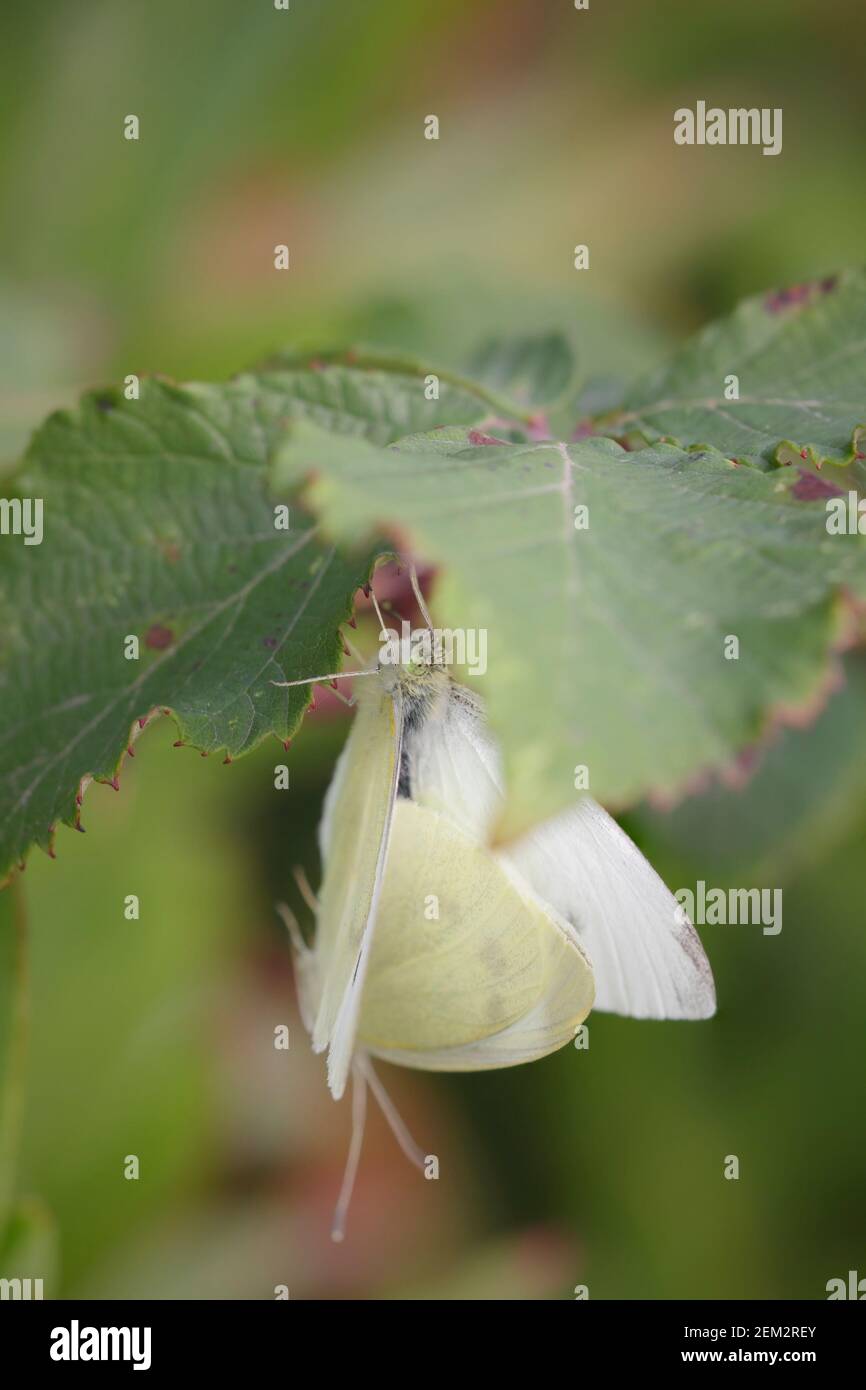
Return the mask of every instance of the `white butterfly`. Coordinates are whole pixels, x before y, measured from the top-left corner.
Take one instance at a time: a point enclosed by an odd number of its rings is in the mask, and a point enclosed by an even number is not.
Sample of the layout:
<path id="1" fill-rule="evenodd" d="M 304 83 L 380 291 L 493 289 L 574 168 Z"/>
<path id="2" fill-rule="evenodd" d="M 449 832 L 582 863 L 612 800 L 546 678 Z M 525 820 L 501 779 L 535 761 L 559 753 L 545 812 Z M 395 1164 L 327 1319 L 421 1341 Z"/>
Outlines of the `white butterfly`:
<path id="1" fill-rule="evenodd" d="M 498 852 L 488 842 L 505 794 L 499 749 L 488 730 L 480 700 L 436 663 L 378 667 L 376 678 L 358 690 L 358 713 L 327 793 L 319 834 L 324 873 L 313 950 L 307 950 L 294 927 L 301 1008 L 316 1051 L 328 1050 L 328 1082 L 338 1099 L 355 1064 L 355 1135 L 363 1118 L 365 1084 L 370 1083 L 406 1152 L 421 1161 L 368 1063 L 371 1055 L 409 1067 L 433 1070 L 482 1070 L 535 1060 L 571 1041 L 591 1007 L 642 1018 L 703 1019 L 716 1010 L 712 973 L 698 936 L 655 871 L 613 819 L 588 796 Z M 354 1138 L 337 1228 L 341 1228 L 361 1141 Z"/>

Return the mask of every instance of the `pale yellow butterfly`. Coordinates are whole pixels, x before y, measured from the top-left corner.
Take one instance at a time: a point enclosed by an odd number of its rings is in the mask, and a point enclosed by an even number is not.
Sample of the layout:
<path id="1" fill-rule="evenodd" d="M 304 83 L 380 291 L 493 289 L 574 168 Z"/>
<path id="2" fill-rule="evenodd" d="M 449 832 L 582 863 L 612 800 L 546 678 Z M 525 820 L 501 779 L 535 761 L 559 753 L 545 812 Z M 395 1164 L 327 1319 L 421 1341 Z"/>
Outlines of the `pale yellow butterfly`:
<path id="1" fill-rule="evenodd" d="M 367 1084 L 372 1088 L 404 1149 L 417 1162 L 424 1158 L 409 1139 L 370 1064 L 370 1056 L 428 1070 L 482 1070 L 536 1060 L 571 1040 L 592 1006 L 638 1017 L 705 1018 L 716 1008 L 712 974 L 698 936 L 661 880 L 616 822 L 588 797 L 497 853 L 487 843 L 505 795 L 500 760 L 477 696 L 455 682 L 434 652 L 431 661 L 379 666 L 370 685 L 358 688 L 358 713 L 327 794 L 319 835 L 324 872 L 313 950 L 306 949 L 292 921 L 301 1006 L 316 1051 L 328 1050 L 328 1082 L 336 1099 L 354 1070 L 354 1135 L 334 1232 L 340 1238 L 359 1155 Z M 428 626 L 432 626 L 413 570 L 413 588 Z"/>

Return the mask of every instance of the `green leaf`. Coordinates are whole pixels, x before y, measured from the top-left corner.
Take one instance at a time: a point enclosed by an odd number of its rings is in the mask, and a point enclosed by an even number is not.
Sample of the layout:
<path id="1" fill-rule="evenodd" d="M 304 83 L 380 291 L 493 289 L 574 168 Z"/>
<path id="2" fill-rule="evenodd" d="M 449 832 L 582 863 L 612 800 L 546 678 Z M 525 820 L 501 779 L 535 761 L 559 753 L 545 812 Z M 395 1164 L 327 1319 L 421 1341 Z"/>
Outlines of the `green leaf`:
<path id="1" fill-rule="evenodd" d="M 471 357 L 467 370 L 470 376 L 498 391 L 506 392 L 529 410 L 539 411 L 553 406 L 566 398 L 575 385 L 576 361 L 571 345 L 561 332 L 509 338 L 493 338 L 482 344 Z M 455 419 L 450 424 L 461 423 Z"/>
<path id="2" fill-rule="evenodd" d="M 163 709 L 175 715 L 177 737 L 207 752 L 243 753 L 269 734 L 291 738 L 309 699 L 309 689 L 279 690 L 271 683 L 333 669 L 342 651 L 337 626 L 351 614 L 353 592 L 370 575 L 371 553 L 347 561 L 320 540 L 308 517 L 292 507 L 290 532 L 277 530 L 264 467 L 288 412 L 310 409 L 295 381 L 245 379 L 231 385 L 176 387 L 157 381 L 143 382 L 140 401 L 127 401 L 115 392 L 87 397 L 77 412 L 52 415 L 35 437 L 16 485 L 22 495 L 44 501 L 44 540 L 36 547 L 10 536 L 3 541 L 0 628 L 5 634 L 0 669 L 4 716 L 0 740 L 0 875 L 35 842 L 49 849 L 56 823 L 77 821 L 76 795 L 84 778 L 114 779 L 142 720 Z M 352 395 L 343 381 L 342 398 L 358 424 L 372 399 L 362 392 Z M 139 659 L 125 659 L 126 637 L 138 637 Z M 376 438 L 393 400 L 368 423 Z"/>
<path id="3" fill-rule="evenodd" d="M 399 355 L 376 352 L 280 355 L 228 385 L 179 387 L 147 381 L 137 402 L 112 391 L 88 397 L 77 412 L 53 415 L 40 430 L 12 487 L 45 505 L 45 539 L 39 547 L 10 536 L 0 555 L 0 617 L 7 635 L 0 663 L 6 718 L 0 737 L 0 874 L 37 842 L 50 850 L 57 822 L 79 823 L 80 794 L 92 776 L 112 782 L 141 724 L 160 711 L 174 715 L 180 741 L 236 757 L 268 735 L 290 739 L 311 697 L 273 684 L 336 669 L 341 649 L 338 630 L 383 546 L 347 555 L 328 542 L 294 504 L 290 532 L 275 529 L 268 463 L 291 421 L 299 422 L 281 480 L 320 472 L 319 495 L 339 536 L 356 543 L 381 521 L 416 537 L 421 550 L 442 564 L 463 626 L 488 626 L 497 673 L 490 697 L 509 755 L 515 797 L 507 826 L 521 825 L 569 797 L 574 764 L 590 761 L 593 789 L 610 800 L 629 800 L 647 790 L 674 790 L 699 767 L 724 764 L 760 727 L 773 705 L 810 699 L 825 669 L 839 586 L 863 586 L 858 538 L 828 537 L 815 482 L 797 492 L 793 471 L 749 480 L 709 448 L 702 458 L 665 448 L 627 458 L 609 441 L 488 446 L 492 428 L 518 441 L 543 398 L 553 402 L 549 418 L 562 428 L 578 402 L 565 340 L 550 334 L 487 352 L 485 385 Z M 746 306 L 730 321 L 751 346 L 756 372 L 817 370 L 839 408 L 819 411 L 823 450 L 839 446 L 843 388 L 854 370 L 864 279 L 855 275 L 778 305 Z M 718 638 L 731 631 L 749 646 L 739 679 L 718 675 Z M 764 426 L 790 438 L 807 407 L 799 396 Z M 569 508 L 586 501 L 594 517 L 589 533 L 569 531 Z M 725 325 L 706 334 L 706 355 L 720 363 Z M 683 706 L 648 736 L 646 711 Z M 717 416 L 702 396 L 702 427 Z M 529 699 L 542 714 L 526 730 Z M 696 374 L 693 352 L 677 371 Z M 778 438 L 764 452 L 785 452 Z"/>
<path id="4" fill-rule="evenodd" d="M 592 793 L 620 805 L 649 792 L 675 794 L 701 769 L 724 765 L 762 730 L 772 711 L 817 699 L 828 673 L 828 650 L 838 634 L 837 594 L 842 585 L 863 583 L 864 545 L 860 536 L 828 536 L 823 503 L 797 500 L 791 474 L 767 475 L 731 464 L 717 452 L 689 453 L 666 447 L 629 454 L 610 441 L 591 439 L 578 444 L 474 445 L 464 430 L 445 430 L 383 449 L 330 436 L 301 422 L 277 452 L 276 487 L 295 486 L 305 474 L 315 477 L 306 495 L 334 537 L 357 543 L 374 525 L 392 526 L 425 559 L 444 566 L 445 586 L 436 609 L 449 627 L 486 628 L 489 644 L 487 699 L 505 748 L 511 797 L 502 833 L 511 834 L 572 800 L 576 765 L 588 765 Z M 739 637 L 740 659 L 724 659 L 726 636 Z M 577 506 L 588 507 L 589 529 L 575 530 Z"/>
<path id="5" fill-rule="evenodd" d="M 730 785 L 717 785 L 687 799 L 666 815 L 641 809 L 637 820 L 655 848 L 660 848 L 729 882 L 777 884 L 802 873 L 823 860 L 834 848 L 856 838 L 866 804 L 862 769 L 866 761 L 866 664 L 849 660 L 844 683 L 810 727 L 780 730 L 767 748 L 748 750 Z"/>
<path id="6" fill-rule="evenodd" d="M 224 386 L 177 386 L 146 380 L 136 402 L 113 390 L 87 396 L 77 412 L 56 414 L 37 432 L 14 486 L 18 495 L 44 501 L 44 541 L 37 547 L 11 537 L 0 555 L 4 583 L 0 617 L 6 637 L 0 661 L 5 717 L 0 740 L 0 876 L 35 842 L 50 850 L 57 822 L 80 823 L 76 796 L 86 778 L 115 779 L 141 721 L 164 709 L 174 714 L 178 739 L 202 750 L 239 756 L 269 734 L 289 740 L 311 698 L 309 690 L 278 690 L 271 682 L 335 669 L 342 651 L 337 626 L 351 614 L 353 591 L 368 579 L 374 554 L 346 561 L 319 539 L 309 519 L 294 508 L 290 533 L 276 530 L 264 469 L 289 416 L 308 418 L 329 429 L 386 443 L 411 430 L 485 419 L 494 407 L 485 393 L 442 378 L 437 399 L 427 400 L 424 366 L 379 356 L 374 363 L 324 362 L 286 358 Z M 127 636 L 139 638 L 139 660 L 124 657 Z"/>
<path id="7" fill-rule="evenodd" d="M 728 317 L 707 327 L 676 353 L 666 365 L 642 379 L 627 396 L 622 412 L 607 421 L 608 432 L 624 435 L 638 434 L 650 442 L 669 437 L 683 444 L 709 445 L 731 457 L 789 462 L 801 455 L 809 462 L 851 463 L 860 451 L 854 433 L 866 422 L 866 388 L 863 365 L 866 354 L 866 271 L 851 271 L 812 284 L 747 300 Z M 738 378 L 739 400 L 725 399 L 725 378 L 733 374 Z M 784 455 L 776 457 L 780 441 L 788 442 Z"/>
<path id="8" fill-rule="evenodd" d="M 478 423 L 494 414 L 519 421 L 532 415 L 528 402 L 506 391 L 511 382 L 478 382 L 441 365 L 437 366 L 408 355 L 388 353 L 372 348 L 358 348 L 299 353 L 291 349 L 273 355 L 255 369 L 254 381 L 293 398 L 296 412 L 340 433 L 359 433 L 380 443 L 389 443 L 400 437 L 446 425 Z M 546 356 L 551 362 L 556 349 L 549 343 Z M 571 352 L 563 341 L 560 351 Z M 434 389 L 436 397 L 427 399 Z"/>

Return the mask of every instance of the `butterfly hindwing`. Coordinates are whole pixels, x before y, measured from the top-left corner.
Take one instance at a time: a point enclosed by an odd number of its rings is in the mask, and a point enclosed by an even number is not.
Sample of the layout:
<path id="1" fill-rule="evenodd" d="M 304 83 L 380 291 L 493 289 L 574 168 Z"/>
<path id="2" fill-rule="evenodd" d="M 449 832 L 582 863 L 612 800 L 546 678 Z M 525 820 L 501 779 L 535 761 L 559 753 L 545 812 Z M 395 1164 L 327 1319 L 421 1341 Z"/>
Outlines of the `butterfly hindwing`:
<path id="1" fill-rule="evenodd" d="M 359 1042 L 372 1053 L 406 1065 L 430 1069 L 478 1069 L 510 1065 L 540 1057 L 569 1041 L 593 1002 L 592 971 L 574 933 L 554 919 L 519 879 L 443 815 L 402 798 L 397 804 L 392 831 L 392 853 L 382 893 L 358 1031 Z"/>

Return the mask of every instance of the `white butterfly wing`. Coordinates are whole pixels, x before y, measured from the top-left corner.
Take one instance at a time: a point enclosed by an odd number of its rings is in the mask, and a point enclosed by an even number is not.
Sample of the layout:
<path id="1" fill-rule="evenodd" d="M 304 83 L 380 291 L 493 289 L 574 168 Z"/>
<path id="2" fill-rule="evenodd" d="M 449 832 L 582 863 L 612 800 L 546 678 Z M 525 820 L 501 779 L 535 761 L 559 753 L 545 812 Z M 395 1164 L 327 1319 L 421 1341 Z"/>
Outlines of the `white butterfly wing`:
<path id="1" fill-rule="evenodd" d="M 402 729 L 402 703 L 399 690 L 389 693 L 377 682 L 360 696 L 358 713 L 326 799 L 320 835 L 324 865 L 314 951 L 314 970 L 319 994 L 313 1029 L 313 1045 L 316 1052 L 328 1048 L 328 1080 L 335 1099 L 342 1095 L 350 1069 L 363 988 L 374 932 L 377 906 L 383 880 L 399 772 Z"/>
<path id="2" fill-rule="evenodd" d="M 588 796 L 570 810 L 545 823 L 502 852 L 502 859 L 516 867 L 532 890 L 575 930 L 594 967 L 597 1008 L 638 1017 L 682 1019 L 710 1017 L 715 1010 L 715 993 L 710 967 L 699 938 L 665 885 L 618 824 Z M 453 683 L 447 705 L 434 712 L 413 737 L 407 749 L 413 799 L 448 816 L 460 828 L 484 843 L 504 802 L 504 783 L 498 746 L 487 728 L 481 701 L 465 688 Z"/>
<path id="3" fill-rule="evenodd" d="M 392 853 L 385 878 L 358 1028 L 359 1044 L 374 1055 L 407 1066 L 430 1070 L 484 1070 L 532 1061 L 570 1042 L 593 1001 L 593 973 L 576 933 L 547 908 L 515 872 L 441 814 L 402 798 L 394 810 Z"/>
<path id="4" fill-rule="evenodd" d="M 438 702 L 417 730 L 407 729 L 405 757 L 411 800 L 446 816 L 463 832 L 481 843 L 487 843 L 504 799 L 504 788 L 499 750 L 487 727 L 481 703 L 475 694 L 451 681 L 445 699 Z"/>
<path id="5" fill-rule="evenodd" d="M 618 824 L 591 798 L 585 797 L 573 808 L 542 824 L 500 853 L 529 883 L 531 887 L 575 928 L 594 966 L 597 1009 L 642 1018 L 671 1019 L 704 1019 L 716 1012 L 715 990 L 711 969 L 697 933 L 664 883 Z"/>

